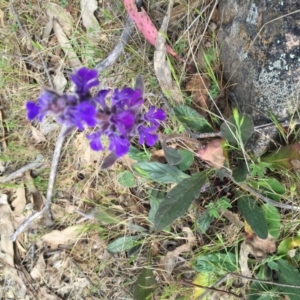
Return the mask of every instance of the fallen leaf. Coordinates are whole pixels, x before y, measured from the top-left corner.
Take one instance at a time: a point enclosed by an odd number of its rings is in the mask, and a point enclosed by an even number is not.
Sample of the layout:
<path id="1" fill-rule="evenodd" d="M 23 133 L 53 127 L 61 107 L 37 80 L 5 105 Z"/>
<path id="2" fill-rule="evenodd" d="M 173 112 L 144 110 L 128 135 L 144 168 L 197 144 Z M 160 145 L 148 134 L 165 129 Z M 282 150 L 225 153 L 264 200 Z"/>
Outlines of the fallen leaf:
<path id="1" fill-rule="evenodd" d="M 63 29 L 58 22 L 54 21 L 53 23 L 53 27 L 55 35 L 62 49 L 66 55 L 68 59 L 70 66 L 74 69 L 76 69 L 82 67 L 82 64 L 79 59 L 77 55 L 72 46 L 72 45 L 68 39 L 67 35 L 65 34 Z"/>
<path id="2" fill-rule="evenodd" d="M 182 94 L 179 88 L 175 82 L 173 82 L 170 68 L 166 60 L 166 53 L 165 38 L 164 34 L 166 31 L 168 24 L 169 13 L 168 16 L 164 18 L 161 30 L 156 39 L 155 47 L 156 49 L 154 53 L 154 65 L 155 73 L 161 88 L 168 99 L 172 99 L 177 105 L 184 103 L 183 99 Z"/>
<path id="3" fill-rule="evenodd" d="M 43 252 L 39 254 L 39 257 L 35 265 L 31 271 L 30 274 L 33 280 L 41 279 L 45 276 L 44 275 L 46 268 L 46 264 L 44 258 L 44 254 Z"/>
<path id="4" fill-rule="evenodd" d="M 252 274 L 249 268 L 248 263 L 248 256 L 251 252 L 252 255 L 252 247 L 244 241 L 243 241 L 240 247 L 239 258 L 239 262 L 241 273 L 244 276 L 252 278 Z M 247 283 L 248 279 L 242 278 L 241 281 L 243 285 L 243 286 Z"/>
<path id="5" fill-rule="evenodd" d="M 208 90 L 210 86 L 210 82 L 208 78 L 204 76 L 199 73 L 195 73 L 197 74 L 193 74 L 189 81 L 187 82 L 186 86 L 186 90 L 192 94 L 193 104 L 193 108 L 195 108 L 198 112 L 204 116 L 207 116 L 208 112 L 208 106 L 207 104 L 209 99 L 208 96 Z"/>
<path id="6" fill-rule="evenodd" d="M 55 122 L 52 119 L 52 118 L 47 117 L 43 119 L 43 120 L 40 124 L 40 129 L 43 135 L 45 136 L 49 134 L 51 132 L 59 128 L 59 125 Z"/>
<path id="7" fill-rule="evenodd" d="M 99 38 L 101 30 L 100 26 L 94 14 L 94 13 L 98 7 L 97 1 L 95 0 L 81 0 L 80 2 L 81 10 L 81 14 L 83 25 L 86 28 L 87 34 L 88 39 L 93 43 L 97 43 L 98 40 L 99 42 Z"/>
<path id="8" fill-rule="evenodd" d="M 61 6 L 55 3 L 49 2 L 46 6 L 46 12 L 49 18 L 50 19 L 54 20 L 61 25 L 64 32 L 69 37 L 71 33 L 73 28 L 73 19 L 71 14 L 65 9 Z"/>
<path id="9" fill-rule="evenodd" d="M 196 239 L 192 231 L 189 227 L 183 227 L 181 230 L 187 234 L 186 240 L 187 238 L 187 243 L 180 246 L 175 249 L 175 250 L 168 252 L 166 256 L 161 258 L 160 262 L 166 271 L 167 272 L 167 276 L 170 276 L 173 270 L 180 261 L 182 261 L 179 256 L 184 252 L 188 252 L 191 251 L 193 245 L 196 240 Z"/>
<path id="10" fill-rule="evenodd" d="M 223 139 L 215 139 L 211 141 L 205 146 L 199 150 L 198 151 L 197 156 L 201 159 L 210 164 L 215 168 L 220 170 L 223 166 L 225 161 L 225 158 L 222 145 L 223 141 Z"/>
<path id="11" fill-rule="evenodd" d="M 70 245 L 75 243 L 82 228 L 81 226 L 75 225 L 76 226 L 71 226 L 61 231 L 59 230 L 54 230 L 51 232 L 42 236 L 40 240 L 36 244 L 40 247 L 42 247 L 44 242 L 51 250 L 57 249 L 58 245 Z"/>
<path id="12" fill-rule="evenodd" d="M 156 44 L 157 40 L 158 32 L 146 11 L 145 11 L 143 7 L 142 7 L 140 13 L 138 10 L 135 3 L 135 0 L 124 0 L 124 6 L 130 17 L 135 23 L 137 27 L 141 32 L 144 36 L 152 45 L 157 47 Z M 177 53 L 168 45 L 166 45 L 166 51 L 171 55 L 180 60 L 180 59 Z"/>
<path id="13" fill-rule="evenodd" d="M 250 253 L 256 258 L 260 259 L 264 258 L 267 254 L 272 253 L 276 251 L 276 245 L 274 237 L 272 237 L 269 233 L 267 238 L 266 239 L 262 239 L 257 236 L 252 230 L 250 226 L 246 223 L 245 226 L 245 244 L 249 245 L 250 247 Z"/>
<path id="14" fill-rule="evenodd" d="M 67 84 L 67 80 L 64 75 L 64 73 L 60 70 L 58 70 L 55 75 L 53 79 L 53 83 L 56 91 L 60 93 L 63 93 L 65 88 Z"/>
<path id="15" fill-rule="evenodd" d="M 282 147 L 278 150 L 273 153 L 270 154 L 261 158 L 261 161 L 266 162 L 272 164 L 272 166 L 283 170 L 298 170 L 298 169 L 300 165 L 298 161 L 300 160 L 300 143 L 295 143 L 297 144 L 293 144 Z"/>
<path id="16" fill-rule="evenodd" d="M 11 204 L 13 208 L 13 215 L 15 216 L 19 216 L 23 213 L 26 203 L 26 199 L 24 185 L 22 184 L 15 190 L 14 191 L 12 196 L 13 200 Z"/>
<path id="17" fill-rule="evenodd" d="M 38 144 L 42 142 L 46 142 L 46 139 L 42 132 L 38 130 L 38 129 L 32 126 L 31 125 L 31 130 L 33 141 L 34 139 L 35 144 Z"/>
<path id="18" fill-rule="evenodd" d="M 94 151 L 90 148 L 89 143 L 89 142 L 86 137 L 86 132 L 82 132 L 77 135 L 77 136 L 74 142 L 75 148 L 76 148 L 75 165 L 77 169 L 79 169 L 83 167 L 85 168 L 91 166 L 99 165 L 103 158 L 107 153 L 107 151 Z"/>

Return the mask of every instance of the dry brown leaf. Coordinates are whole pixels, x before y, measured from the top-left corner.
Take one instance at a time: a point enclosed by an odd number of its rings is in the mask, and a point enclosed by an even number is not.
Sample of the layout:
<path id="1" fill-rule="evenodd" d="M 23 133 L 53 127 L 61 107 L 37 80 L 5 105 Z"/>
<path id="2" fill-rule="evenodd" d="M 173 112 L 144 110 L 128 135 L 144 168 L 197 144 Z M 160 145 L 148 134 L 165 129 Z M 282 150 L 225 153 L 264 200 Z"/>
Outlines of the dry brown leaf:
<path id="1" fill-rule="evenodd" d="M 163 19 L 163 23 L 157 37 L 156 42 L 154 56 L 154 67 L 156 76 L 160 86 L 167 98 L 171 99 L 178 105 L 184 103 L 183 99 L 182 94 L 179 88 L 175 82 L 173 82 L 170 68 L 166 60 L 166 40 L 164 36 L 161 32 L 166 32 L 168 25 L 169 19 L 169 15 Z"/>
<path id="2" fill-rule="evenodd" d="M 205 146 L 202 149 L 198 150 L 197 156 L 201 159 L 210 164 L 215 168 L 220 170 L 223 166 L 225 161 L 225 156 L 224 156 L 222 144 L 223 140 L 221 139 L 215 139 L 211 141 Z"/>
<path id="3" fill-rule="evenodd" d="M 186 240 L 187 238 L 187 243 L 180 246 L 175 249 L 175 250 L 168 252 L 166 256 L 161 258 L 161 263 L 167 273 L 167 276 L 170 276 L 173 270 L 176 266 L 181 260 L 179 256 L 180 255 L 184 252 L 188 252 L 192 250 L 191 249 L 196 239 L 192 231 L 189 227 L 183 227 L 181 230 L 187 234 Z"/>
<path id="4" fill-rule="evenodd" d="M 264 258 L 267 254 L 272 253 L 276 251 L 276 245 L 274 237 L 272 237 L 269 233 L 267 239 L 262 239 L 258 237 L 255 233 L 249 234 L 248 235 L 246 232 L 245 243 L 250 246 L 250 250 L 252 255 L 256 258 L 260 259 Z"/>
<path id="5" fill-rule="evenodd" d="M 99 41 L 99 37 L 101 30 L 100 26 L 94 14 L 94 13 L 98 7 L 97 1 L 95 0 L 82 0 L 80 1 L 81 11 L 81 15 L 83 23 L 83 26 L 86 28 L 87 34 L 88 39 L 93 43 L 97 43 Z"/>
<path id="6" fill-rule="evenodd" d="M 54 32 L 60 45 L 62 49 L 66 55 L 68 59 L 70 66 L 74 69 L 76 69 L 82 67 L 82 64 L 72 46 L 66 34 L 65 34 L 63 29 L 58 22 L 54 21 L 53 24 Z"/>
<path id="7" fill-rule="evenodd" d="M 52 250 L 57 249 L 58 245 L 70 245 L 76 242 L 80 233 L 81 226 L 75 225 L 76 226 L 71 226 L 61 231 L 59 230 L 54 230 L 51 232 L 42 236 L 40 241 L 37 242 L 37 245 L 42 248 L 43 242 L 52 249 Z"/>
<path id="8" fill-rule="evenodd" d="M 248 256 L 251 252 L 251 247 L 243 241 L 240 247 L 239 258 L 239 263 L 242 275 L 248 277 L 252 277 L 252 274 L 248 266 Z M 242 279 L 242 282 L 244 286 L 247 281 L 247 279 Z"/>
<path id="9" fill-rule="evenodd" d="M 193 103 L 193 107 L 200 113 L 204 116 L 207 116 L 208 112 L 208 101 L 209 99 L 208 94 L 208 90 L 210 86 L 210 82 L 208 78 L 204 76 L 199 73 L 195 73 L 197 74 L 193 74 L 189 81 L 187 82 L 186 86 L 186 90 L 192 94 Z"/>
<path id="10" fill-rule="evenodd" d="M 94 165 L 99 165 L 103 158 L 107 153 L 106 151 L 94 151 L 90 148 L 89 143 L 89 142 L 86 137 L 86 133 L 84 132 L 80 132 L 77 136 L 74 142 L 74 148 L 76 148 L 76 150 L 75 165 L 77 169 L 84 167 L 88 167 Z"/>
<path id="11" fill-rule="evenodd" d="M 64 93 L 63 92 L 67 84 L 67 80 L 64 75 L 64 73 L 60 70 L 58 70 L 55 75 L 53 79 L 53 83 L 56 91 L 60 93 Z"/>
<path id="12" fill-rule="evenodd" d="M 72 16 L 66 9 L 59 5 L 55 3 L 49 2 L 46 7 L 47 9 L 47 14 L 49 17 L 49 19 L 56 20 L 60 25 L 67 36 L 70 36 L 71 33 L 73 28 L 73 21 Z"/>
<path id="13" fill-rule="evenodd" d="M 43 119 L 43 120 L 40 124 L 40 129 L 43 135 L 44 133 L 45 137 L 47 135 L 53 131 L 58 129 L 59 127 L 59 125 L 55 122 L 53 122 L 52 118 L 47 117 Z"/>
<path id="14" fill-rule="evenodd" d="M 31 271 L 30 274 L 33 280 L 42 279 L 44 276 L 46 268 L 46 264 L 44 258 L 44 252 L 40 253 L 39 257 L 35 265 Z"/>
<path id="15" fill-rule="evenodd" d="M 14 199 L 11 204 L 13 208 L 13 214 L 14 216 L 18 216 L 22 215 L 23 212 L 26 204 L 26 199 L 24 185 L 22 184 L 15 190 L 14 191 L 12 197 Z"/>
<path id="16" fill-rule="evenodd" d="M 31 125 L 31 130 L 33 141 L 34 139 L 35 144 L 38 144 L 42 142 L 46 142 L 46 139 L 42 132 L 38 130 L 38 129 L 32 126 Z"/>

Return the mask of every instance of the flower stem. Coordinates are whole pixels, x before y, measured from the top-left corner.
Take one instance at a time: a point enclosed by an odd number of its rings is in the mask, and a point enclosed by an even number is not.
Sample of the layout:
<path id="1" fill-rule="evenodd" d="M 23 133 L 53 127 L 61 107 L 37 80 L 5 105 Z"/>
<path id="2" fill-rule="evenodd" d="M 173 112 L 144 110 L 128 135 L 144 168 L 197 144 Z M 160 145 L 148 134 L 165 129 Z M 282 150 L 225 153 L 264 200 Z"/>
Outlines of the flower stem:
<path id="1" fill-rule="evenodd" d="M 55 145 L 55 148 L 52 160 L 48 186 L 45 205 L 42 210 L 34 213 L 28 218 L 19 226 L 11 237 L 11 240 L 14 241 L 17 239 L 18 235 L 24 231 L 30 224 L 31 223 L 41 215 L 46 212 L 46 222 L 47 226 L 51 222 L 51 213 L 50 208 L 54 185 L 57 172 L 57 169 L 61 151 L 65 137 L 70 129 L 70 127 L 63 125 L 60 132 Z"/>

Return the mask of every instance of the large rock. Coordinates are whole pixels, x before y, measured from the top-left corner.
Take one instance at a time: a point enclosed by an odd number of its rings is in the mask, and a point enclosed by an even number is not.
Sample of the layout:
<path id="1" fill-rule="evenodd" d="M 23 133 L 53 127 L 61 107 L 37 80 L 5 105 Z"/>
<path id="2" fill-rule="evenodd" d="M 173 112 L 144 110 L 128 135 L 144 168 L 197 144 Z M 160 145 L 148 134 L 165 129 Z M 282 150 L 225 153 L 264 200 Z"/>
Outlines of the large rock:
<path id="1" fill-rule="evenodd" d="M 218 40 L 220 48 L 220 59 L 224 66 L 224 76 L 232 86 L 231 88 L 237 99 L 240 109 L 252 116 L 256 125 L 264 124 L 270 122 L 269 116 L 271 111 L 279 120 L 288 118 L 298 107 L 299 102 L 300 78 L 300 13 L 295 11 L 300 9 L 300 0 L 294 0 L 238 0 L 221 0 L 219 6 L 219 12 L 220 28 L 218 34 Z"/>

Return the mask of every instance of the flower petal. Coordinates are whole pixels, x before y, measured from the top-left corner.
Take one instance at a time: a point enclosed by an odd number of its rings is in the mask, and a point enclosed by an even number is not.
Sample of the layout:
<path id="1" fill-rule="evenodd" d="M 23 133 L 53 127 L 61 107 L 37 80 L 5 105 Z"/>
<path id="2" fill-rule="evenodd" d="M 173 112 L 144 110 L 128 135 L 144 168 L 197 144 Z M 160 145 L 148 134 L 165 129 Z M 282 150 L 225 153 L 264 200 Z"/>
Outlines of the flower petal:
<path id="1" fill-rule="evenodd" d="M 100 151 L 104 149 L 104 148 L 101 142 L 101 138 L 102 132 L 96 132 L 86 136 L 89 141 L 90 139 L 90 146 L 92 150 L 96 151 Z"/>
<path id="2" fill-rule="evenodd" d="M 80 122 L 84 122 L 89 126 L 91 127 L 96 125 L 96 110 L 95 106 L 91 103 L 87 101 L 84 101 L 77 106 L 77 113 L 76 117 Z"/>
<path id="3" fill-rule="evenodd" d="M 121 157 L 127 153 L 129 152 L 130 143 L 129 142 L 125 137 L 120 136 L 113 133 L 109 135 L 110 144 L 109 146 L 109 150 L 114 151 L 117 157 Z"/>
<path id="4" fill-rule="evenodd" d="M 125 106 L 129 107 L 128 108 L 134 105 L 140 100 L 142 99 L 142 92 L 139 90 L 135 90 L 131 88 L 125 88 L 120 91 L 117 89 L 115 89 L 111 99 L 111 102 L 112 106 L 116 106 L 115 105 L 124 107 Z"/>
<path id="5" fill-rule="evenodd" d="M 28 101 L 26 104 L 27 114 L 27 118 L 30 120 L 32 120 L 37 117 L 40 111 L 40 107 L 34 102 Z"/>
<path id="6" fill-rule="evenodd" d="M 151 124 L 155 126 L 159 126 L 159 121 L 163 121 L 166 119 L 166 115 L 164 111 L 165 110 L 159 109 L 161 108 L 157 109 L 156 108 L 155 106 L 151 106 L 148 112 L 144 114 L 143 118 L 147 121 L 151 123 Z"/>
<path id="7" fill-rule="evenodd" d="M 140 126 L 137 128 L 139 135 L 139 143 L 142 144 L 146 143 L 149 146 L 154 146 L 158 139 L 158 135 L 154 133 L 156 129 L 156 127 L 150 127 Z"/>
<path id="8" fill-rule="evenodd" d="M 90 88 L 99 84 L 98 76 L 98 72 L 97 71 L 93 69 L 89 69 L 85 67 L 81 68 L 75 73 L 71 76 L 71 79 L 74 83 L 76 87 L 76 93 L 77 93 L 82 96 L 87 94 L 88 93 Z"/>
<path id="9" fill-rule="evenodd" d="M 117 126 L 118 130 L 123 134 L 129 133 L 127 132 L 130 131 L 133 126 L 135 122 L 135 117 L 134 113 L 130 110 L 126 110 L 121 113 L 112 115 L 110 118 L 110 122 Z"/>

